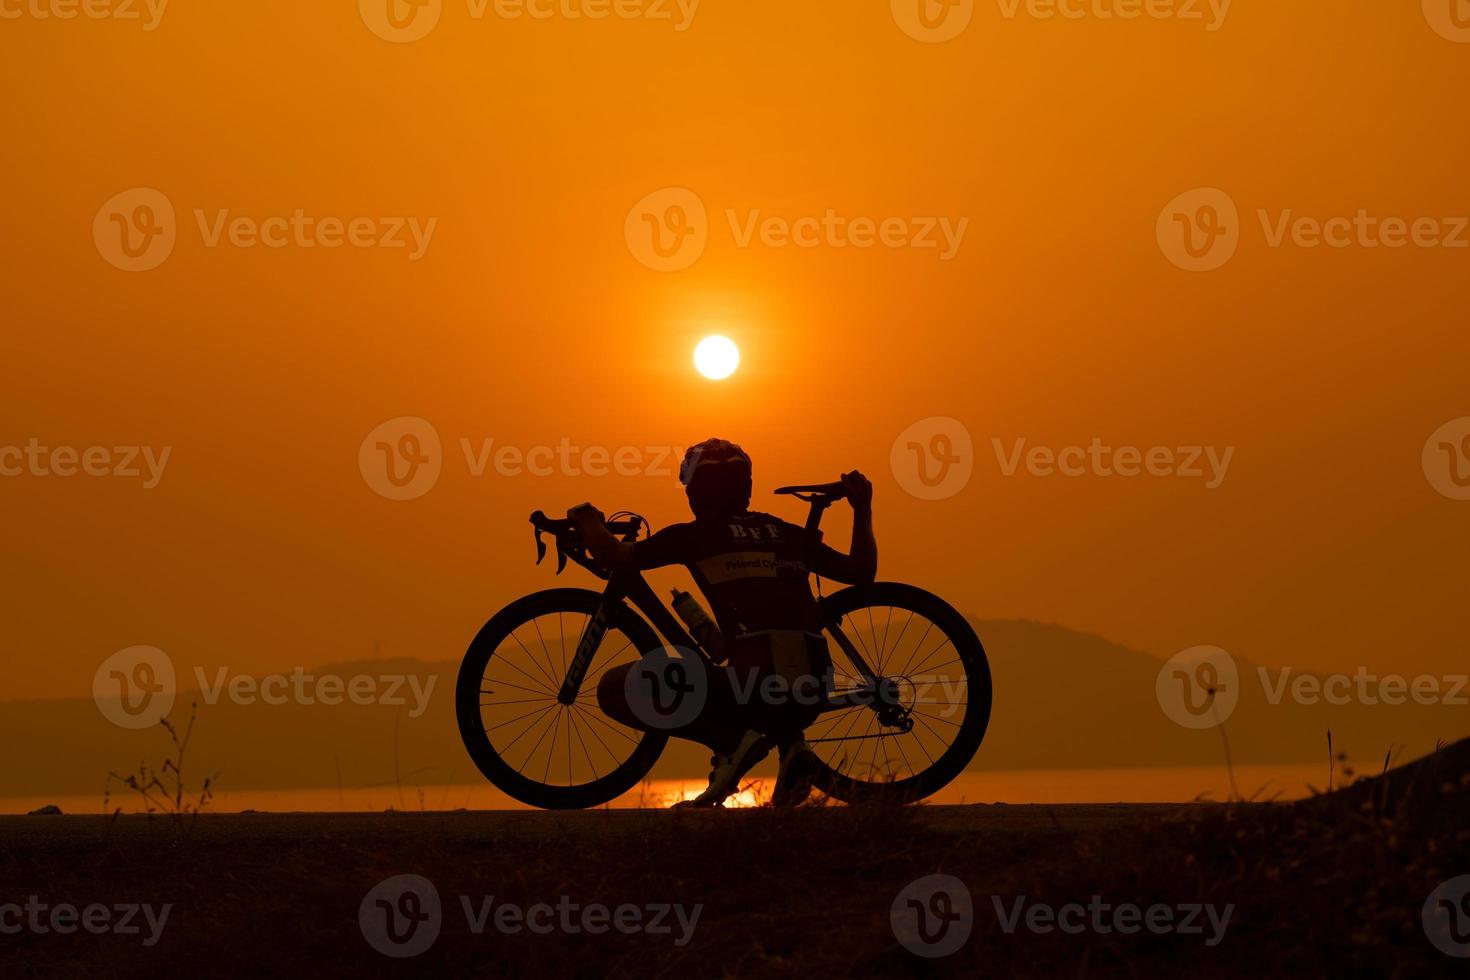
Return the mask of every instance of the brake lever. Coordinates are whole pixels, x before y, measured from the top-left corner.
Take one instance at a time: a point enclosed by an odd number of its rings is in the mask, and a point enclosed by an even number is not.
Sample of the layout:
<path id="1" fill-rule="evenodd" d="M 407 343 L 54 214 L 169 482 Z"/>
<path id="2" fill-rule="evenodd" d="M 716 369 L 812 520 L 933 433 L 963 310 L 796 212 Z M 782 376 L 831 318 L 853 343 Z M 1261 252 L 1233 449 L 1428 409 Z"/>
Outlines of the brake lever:
<path id="1" fill-rule="evenodd" d="M 545 558 L 547 549 L 545 544 L 542 539 L 542 532 L 540 528 L 535 528 L 534 533 L 535 543 L 537 554 L 536 564 L 539 565 Z"/>

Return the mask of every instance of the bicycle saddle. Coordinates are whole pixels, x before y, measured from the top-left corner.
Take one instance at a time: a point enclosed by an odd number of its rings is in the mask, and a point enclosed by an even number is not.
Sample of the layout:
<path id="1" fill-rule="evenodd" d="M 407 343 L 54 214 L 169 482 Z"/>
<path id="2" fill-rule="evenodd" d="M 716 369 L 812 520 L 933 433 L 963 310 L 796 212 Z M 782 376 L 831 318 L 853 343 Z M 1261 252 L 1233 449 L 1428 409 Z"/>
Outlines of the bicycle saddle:
<path id="1" fill-rule="evenodd" d="M 795 495 L 802 499 L 809 499 L 814 496 L 827 497 L 833 499 L 844 499 L 847 494 L 844 484 L 839 481 L 825 484 L 788 486 L 778 488 L 773 492 L 779 495 Z"/>

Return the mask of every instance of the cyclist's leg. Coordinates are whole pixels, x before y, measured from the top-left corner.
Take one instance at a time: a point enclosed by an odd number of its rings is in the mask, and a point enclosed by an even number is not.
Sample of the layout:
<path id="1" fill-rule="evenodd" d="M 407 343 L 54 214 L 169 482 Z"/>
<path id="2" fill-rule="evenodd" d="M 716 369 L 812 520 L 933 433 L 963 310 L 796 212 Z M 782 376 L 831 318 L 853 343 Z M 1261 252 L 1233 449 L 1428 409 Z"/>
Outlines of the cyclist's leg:
<path id="1" fill-rule="evenodd" d="M 671 731 L 655 728 L 639 716 L 629 703 L 627 696 L 627 677 L 638 664 L 627 664 L 605 670 L 599 681 L 597 689 L 598 704 L 609 717 L 628 727 L 646 731 L 661 731 L 672 736 L 699 742 L 718 754 L 728 754 L 736 749 L 749 726 L 743 723 L 726 671 L 704 664 L 707 696 L 699 717 L 689 724 Z"/>
<path id="2" fill-rule="evenodd" d="M 754 727 L 771 738 L 772 742 L 783 750 L 790 744 L 802 738 L 804 732 L 822 715 L 822 708 L 832 688 L 832 662 L 826 639 L 814 634 L 806 634 L 806 666 L 799 675 L 787 677 L 779 700 L 774 704 L 757 703 L 753 708 Z"/>

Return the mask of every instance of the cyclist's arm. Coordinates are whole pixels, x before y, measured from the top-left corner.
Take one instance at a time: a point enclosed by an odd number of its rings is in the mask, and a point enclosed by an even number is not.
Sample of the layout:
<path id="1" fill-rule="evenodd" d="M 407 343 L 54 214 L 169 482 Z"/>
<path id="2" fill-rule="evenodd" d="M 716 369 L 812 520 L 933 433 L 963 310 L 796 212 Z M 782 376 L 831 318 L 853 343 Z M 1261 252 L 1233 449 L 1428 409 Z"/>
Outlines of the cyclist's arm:
<path id="1" fill-rule="evenodd" d="M 602 512 L 590 504 L 583 504 L 568 510 L 568 518 L 574 522 L 583 541 L 592 557 L 609 571 L 640 571 L 681 563 L 688 550 L 688 525 L 671 525 L 636 543 L 621 540 L 608 530 Z"/>
<path id="2" fill-rule="evenodd" d="M 843 475 L 842 481 L 848 488 L 848 499 L 853 509 L 853 522 L 851 552 L 847 556 L 825 545 L 819 544 L 813 557 L 814 570 L 819 574 L 845 584 L 866 584 L 876 580 L 877 562 L 877 547 L 873 530 L 871 505 L 872 489 L 870 482 L 857 470 Z"/>
<path id="3" fill-rule="evenodd" d="M 588 551 L 597 562 L 610 571 L 625 571 L 637 568 L 633 544 L 620 540 L 607 529 L 603 513 L 590 503 L 584 503 L 570 509 L 567 514 L 568 519 L 574 522 Z"/>

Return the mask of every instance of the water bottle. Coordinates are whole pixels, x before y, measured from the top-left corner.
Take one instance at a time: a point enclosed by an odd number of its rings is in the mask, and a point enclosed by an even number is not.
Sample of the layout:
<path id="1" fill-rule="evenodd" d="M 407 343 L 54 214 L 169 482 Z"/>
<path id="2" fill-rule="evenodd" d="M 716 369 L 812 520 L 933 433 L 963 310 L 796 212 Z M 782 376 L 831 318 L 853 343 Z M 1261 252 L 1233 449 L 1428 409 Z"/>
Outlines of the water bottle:
<path id="1" fill-rule="evenodd" d="M 672 589 L 672 603 L 674 610 L 689 630 L 694 639 L 705 649 L 715 663 L 721 663 L 724 659 L 723 638 L 717 626 L 697 599 L 687 592 L 677 589 Z"/>

